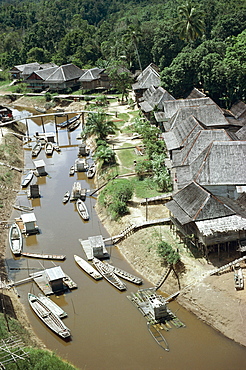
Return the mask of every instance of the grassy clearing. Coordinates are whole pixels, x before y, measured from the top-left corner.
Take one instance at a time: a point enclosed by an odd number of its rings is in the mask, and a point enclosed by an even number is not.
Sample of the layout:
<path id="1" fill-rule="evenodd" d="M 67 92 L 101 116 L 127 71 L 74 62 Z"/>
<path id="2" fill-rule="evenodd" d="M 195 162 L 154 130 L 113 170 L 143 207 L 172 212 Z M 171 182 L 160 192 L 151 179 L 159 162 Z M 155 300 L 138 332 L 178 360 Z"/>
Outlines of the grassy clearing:
<path id="1" fill-rule="evenodd" d="M 147 177 L 140 181 L 138 177 L 135 177 L 130 180 L 133 184 L 134 188 L 134 193 L 137 198 L 141 198 L 141 199 L 154 197 L 160 195 L 160 193 L 157 189 L 157 185 L 155 184 L 151 178 L 152 177 Z"/>
<path id="2" fill-rule="evenodd" d="M 134 161 L 138 161 L 141 159 L 143 159 L 142 155 L 141 158 L 136 154 L 134 148 L 130 148 L 129 147 L 132 147 L 134 143 L 130 142 L 126 142 L 122 147 L 122 149 L 121 149 L 117 151 L 117 156 L 119 159 L 120 163 L 122 163 L 120 170 L 119 168 L 120 174 L 125 174 L 131 172 L 135 172 L 135 170 Z M 123 149 L 124 148 L 129 148 L 128 149 Z"/>
<path id="3" fill-rule="evenodd" d="M 29 353 L 29 356 L 23 360 L 19 360 L 18 363 L 10 363 L 4 366 L 8 370 L 17 370 L 15 369 L 24 370 L 31 370 L 50 369 L 69 370 L 75 370 L 76 368 L 72 365 L 66 362 L 65 362 L 54 353 L 50 351 L 31 347 L 32 344 L 29 335 L 28 331 L 25 330 L 18 321 L 14 319 L 7 315 L 5 316 L 0 312 L 0 339 L 6 339 L 11 336 L 17 335 L 21 339 L 24 346 L 24 351 Z"/>

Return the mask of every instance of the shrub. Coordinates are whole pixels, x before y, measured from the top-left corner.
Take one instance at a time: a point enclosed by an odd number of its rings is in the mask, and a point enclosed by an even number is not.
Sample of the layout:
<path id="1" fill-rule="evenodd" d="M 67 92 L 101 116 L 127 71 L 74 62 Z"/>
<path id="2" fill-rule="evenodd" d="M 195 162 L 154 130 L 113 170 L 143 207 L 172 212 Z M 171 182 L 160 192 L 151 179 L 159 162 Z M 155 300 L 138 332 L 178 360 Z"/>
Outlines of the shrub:
<path id="1" fill-rule="evenodd" d="M 108 185 L 104 188 L 100 194 L 99 199 L 99 203 L 106 208 L 107 211 L 111 218 L 112 219 L 116 220 L 120 217 L 124 215 L 128 212 L 127 202 L 131 199 L 133 192 L 133 188 L 132 184 L 129 180 L 125 179 L 117 179 L 119 180 L 114 180 L 108 183 Z"/>
<path id="2" fill-rule="evenodd" d="M 164 259 L 166 263 L 174 265 L 180 261 L 180 256 L 178 252 L 173 249 L 171 245 L 164 241 L 160 241 L 158 245 L 157 244 L 157 249 L 158 255 Z"/>

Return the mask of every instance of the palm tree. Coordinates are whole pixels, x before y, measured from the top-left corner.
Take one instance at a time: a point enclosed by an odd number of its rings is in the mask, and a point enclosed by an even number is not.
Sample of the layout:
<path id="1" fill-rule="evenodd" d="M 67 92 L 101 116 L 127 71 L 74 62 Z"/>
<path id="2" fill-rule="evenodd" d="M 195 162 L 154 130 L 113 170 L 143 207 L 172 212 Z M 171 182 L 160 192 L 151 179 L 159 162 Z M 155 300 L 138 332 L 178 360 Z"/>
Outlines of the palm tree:
<path id="1" fill-rule="evenodd" d="M 97 112 L 95 113 L 89 113 L 86 124 L 83 134 L 85 137 L 94 135 L 96 136 L 98 140 L 106 140 L 107 136 L 110 134 L 115 134 L 116 130 L 118 129 L 114 122 L 109 120 L 108 121 L 107 115 L 103 112 Z"/>
<path id="2" fill-rule="evenodd" d="M 204 23 L 202 17 L 202 12 L 197 9 L 198 8 L 193 7 L 190 1 L 188 0 L 185 4 L 178 7 L 178 13 L 179 21 L 174 25 L 174 29 L 179 32 L 179 35 L 182 40 L 186 40 L 188 42 L 193 41 L 200 37 L 204 34 Z"/>
<path id="3" fill-rule="evenodd" d="M 123 36 L 123 41 L 128 44 L 133 44 L 134 46 L 137 57 L 140 70 L 142 71 L 142 67 L 138 50 L 138 43 L 140 40 L 142 36 L 142 35 L 138 27 L 136 27 L 132 24 L 129 24 L 124 35 Z"/>

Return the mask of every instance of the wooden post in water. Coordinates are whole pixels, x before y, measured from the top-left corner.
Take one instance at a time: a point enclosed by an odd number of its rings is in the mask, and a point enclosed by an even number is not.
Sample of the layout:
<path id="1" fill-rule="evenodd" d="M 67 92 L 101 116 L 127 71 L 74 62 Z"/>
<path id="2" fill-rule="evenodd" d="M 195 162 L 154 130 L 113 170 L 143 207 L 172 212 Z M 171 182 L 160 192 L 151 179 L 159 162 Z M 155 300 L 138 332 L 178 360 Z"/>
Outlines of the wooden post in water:
<path id="1" fill-rule="evenodd" d="M 43 131 L 44 134 L 45 132 L 44 124 L 43 120 L 43 116 L 41 116 L 41 120 Z"/>
<path id="2" fill-rule="evenodd" d="M 26 125 L 27 136 L 29 139 L 29 130 L 28 126 L 27 119 L 25 119 Z"/>
<path id="3" fill-rule="evenodd" d="M 146 199 L 146 222 L 148 218 L 148 198 L 144 198 Z"/>

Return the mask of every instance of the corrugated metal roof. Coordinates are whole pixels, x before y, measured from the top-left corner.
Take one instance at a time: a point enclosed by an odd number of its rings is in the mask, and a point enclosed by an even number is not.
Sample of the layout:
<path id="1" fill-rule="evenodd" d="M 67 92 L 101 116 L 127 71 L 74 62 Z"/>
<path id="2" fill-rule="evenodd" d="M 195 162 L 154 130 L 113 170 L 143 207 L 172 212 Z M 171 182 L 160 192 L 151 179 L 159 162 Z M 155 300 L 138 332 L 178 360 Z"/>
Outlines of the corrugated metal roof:
<path id="1" fill-rule="evenodd" d="M 25 223 L 32 222 L 36 222 L 36 217 L 34 213 L 25 213 L 27 214 L 23 214 L 22 213 L 21 218 L 24 224 Z"/>
<path id="2" fill-rule="evenodd" d="M 66 276 L 65 275 L 61 267 L 60 266 L 56 266 L 52 268 L 50 268 L 45 270 L 47 275 L 49 279 L 49 281 L 53 281 L 55 280 L 62 279 Z"/>

